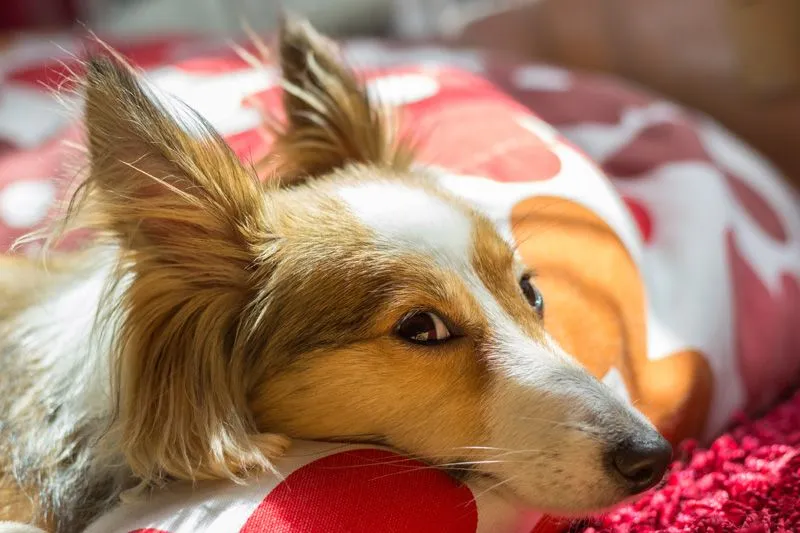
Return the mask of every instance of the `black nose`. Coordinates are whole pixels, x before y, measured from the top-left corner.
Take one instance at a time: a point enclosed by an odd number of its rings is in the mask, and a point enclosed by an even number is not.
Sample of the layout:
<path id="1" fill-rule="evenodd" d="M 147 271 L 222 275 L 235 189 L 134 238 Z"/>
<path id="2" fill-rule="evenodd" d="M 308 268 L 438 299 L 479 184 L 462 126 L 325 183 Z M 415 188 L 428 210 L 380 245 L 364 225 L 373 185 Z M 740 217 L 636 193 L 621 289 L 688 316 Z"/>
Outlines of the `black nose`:
<path id="1" fill-rule="evenodd" d="M 655 485 L 661 480 L 669 465 L 672 454 L 671 445 L 661 436 L 656 433 L 653 437 L 630 439 L 624 441 L 610 452 L 610 460 L 612 467 L 623 480 L 633 495 L 644 491 Z"/>

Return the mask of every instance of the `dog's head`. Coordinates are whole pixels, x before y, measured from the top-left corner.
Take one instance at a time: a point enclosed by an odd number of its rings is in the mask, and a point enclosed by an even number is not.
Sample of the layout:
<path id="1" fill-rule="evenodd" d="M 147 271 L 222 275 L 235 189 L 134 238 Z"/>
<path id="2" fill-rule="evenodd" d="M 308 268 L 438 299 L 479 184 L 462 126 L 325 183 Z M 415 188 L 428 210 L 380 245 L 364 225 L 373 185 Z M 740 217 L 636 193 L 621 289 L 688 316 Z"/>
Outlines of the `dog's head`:
<path id="1" fill-rule="evenodd" d="M 276 176 L 263 187 L 210 127 L 189 110 L 151 90 L 117 60 L 97 60 L 89 65 L 86 87 L 86 119 L 91 170 L 73 206 L 80 223 L 101 230 L 120 245 L 127 273 L 121 323 L 116 336 L 118 421 L 123 451 L 134 472 L 149 482 L 161 478 L 236 478 L 251 470 L 264 470 L 285 443 L 284 437 L 383 443 L 458 473 L 502 487 L 536 508 L 558 512 L 584 512 L 610 505 L 656 484 L 666 469 L 671 449 L 647 420 L 563 352 L 546 331 L 546 297 L 536 289 L 536 277 L 488 221 L 433 178 L 411 168 L 411 151 L 393 137 L 391 123 L 334 55 L 328 43 L 305 24 L 288 21 L 281 30 L 280 57 L 286 81 L 286 122 L 275 146 Z"/>

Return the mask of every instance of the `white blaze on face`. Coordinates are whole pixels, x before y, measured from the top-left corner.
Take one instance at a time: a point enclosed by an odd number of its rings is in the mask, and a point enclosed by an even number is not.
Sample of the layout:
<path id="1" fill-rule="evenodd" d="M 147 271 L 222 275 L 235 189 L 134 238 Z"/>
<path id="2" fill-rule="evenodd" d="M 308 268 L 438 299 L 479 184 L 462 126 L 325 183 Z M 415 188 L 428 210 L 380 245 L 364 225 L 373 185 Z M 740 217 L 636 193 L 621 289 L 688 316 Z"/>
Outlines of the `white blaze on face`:
<path id="1" fill-rule="evenodd" d="M 571 357 L 567 356 L 544 331 L 542 341 L 534 340 L 523 331 L 511 315 L 505 312 L 491 292 L 475 277 L 474 282 L 468 284 L 485 313 L 493 332 L 493 363 L 502 368 L 505 375 L 522 385 L 531 386 L 543 392 L 548 391 L 579 394 L 580 391 L 571 391 L 563 390 L 563 380 L 559 380 L 557 374 L 566 367 L 576 368 L 580 366 Z M 551 385 L 561 388 L 555 391 Z"/>
<path id="2" fill-rule="evenodd" d="M 555 360 L 562 366 L 565 359 L 559 350 L 550 350 L 552 342 L 545 338 L 545 344 L 539 343 L 524 333 L 512 316 L 507 313 L 479 277 L 471 263 L 473 252 L 473 215 L 456 203 L 452 203 L 423 189 L 396 182 L 376 181 L 339 188 L 338 193 L 353 214 L 381 240 L 409 252 L 428 256 L 443 268 L 457 273 L 482 309 L 493 332 L 492 336 L 498 352 L 495 363 L 505 368 L 507 372 L 527 381 L 547 382 L 544 375 L 549 373 L 547 362 Z"/>
<path id="3" fill-rule="evenodd" d="M 410 252 L 425 254 L 433 258 L 444 267 L 462 270 L 470 264 L 472 233 L 472 222 L 469 215 L 444 199 L 431 194 L 424 190 L 399 183 L 376 181 L 339 188 L 338 193 L 355 216 L 381 239 Z"/>
<path id="4" fill-rule="evenodd" d="M 571 376 L 584 373 L 579 364 L 567 354 L 545 332 L 540 339 L 531 338 L 519 325 L 519 317 L 511 316 L 500 304 L 490 289 L 482 282 L 471 261 L 473 254 L 473 214 L 460 205 L 421 188 L 394 181 L 372 181 L 340 187 L 337 192 L 354 216 L 375 233 L 377 240 L 409 253 L 427 256 L 443 268 L 458 274 L 482 310 L 491 330 L 491 343 L 488 352 L 493 364 L 504 378 L 514 382 L 518 386 L 556 394 L 564 397 L 579 398 L 587 396 L 583 381 L 592 381 L 587 374 L 584 380 L 562 379 L 565 372 Z M 598 392 L 593 384 L 593 395 Z"/>

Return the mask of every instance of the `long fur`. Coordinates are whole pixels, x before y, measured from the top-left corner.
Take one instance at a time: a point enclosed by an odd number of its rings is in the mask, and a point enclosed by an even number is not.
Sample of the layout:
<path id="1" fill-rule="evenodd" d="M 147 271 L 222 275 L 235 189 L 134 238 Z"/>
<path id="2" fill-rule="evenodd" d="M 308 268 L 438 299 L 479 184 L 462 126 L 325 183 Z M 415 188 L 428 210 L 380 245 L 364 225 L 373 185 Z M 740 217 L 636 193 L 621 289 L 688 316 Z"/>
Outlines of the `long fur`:
<path id="1" fill-rule="evenodd" d="M 171 479 L 227 479 L 239 482 L 249 475 L 272 470 L 270 459 L 281 454 L 290 441 L 283 435 L 259 433 L 247 404 L 252 385 L 242 381 L 253 352 L 258 322 L 247 316 L 248 302 L 263 301 L 263 284 L 277 237 L 268 233 L 263 188 L 253 172 L 242 165 L 217 133 L 201 118 L 177 101 L 166 102 L 139 81 L 133 69 L 112 51 L 87 63 L 81 87 L 85 97 L 85 122 L 90 168 L 71 199 L 63 219 L 56 222 L 51 244 L 70 231 L 92 231 L 94 249 L 107 249 L 98 282 L 96 307 L 89 311 L 94 321 L 81 331 L 92 340 L 73 348 L 81 352 L 64 363 L 49 360 L 46 346 L 37 347 L 42 353 L 27 354 L 21 343 L 43 331 L 15 331 L 26 319 L 0 306 L 0 333 L 7 341 L 0 354 L 15 383 L 0 379 L 4 394 L 0 402 L 0 458 L 0 518 L 29 519 L 60 533 L 77 531 L 129 489 L 157 486 Z M 274 176 L 269 187 L 294 185 L 310 177 L 359 161 L 402 170 L 411 163 L 411 150 L 394 138 L 391 121 L 333 56 L 327 42 L 305 23 L 288 18 L 281 30 L 279 49 L 284 73 L 286 123 L 267 120 L 278 139 L 270 157 Z M 28 305 L 42 305 L 45 299 L 79 286 L 79 280 L 96 273 L 98 264 L 58 273 L 59 259 L 49 265 L 50 290 L 38 287 L 41 298 Z M 84 382 L 98 383 L 109 404 L 86 406 Z M 41 270 L 34 283 L 40 284 L 46 274 Z M 48 404 L 54 395 L 62 405 Z M 11 414 L 24 409 L 25 417 Z"/>

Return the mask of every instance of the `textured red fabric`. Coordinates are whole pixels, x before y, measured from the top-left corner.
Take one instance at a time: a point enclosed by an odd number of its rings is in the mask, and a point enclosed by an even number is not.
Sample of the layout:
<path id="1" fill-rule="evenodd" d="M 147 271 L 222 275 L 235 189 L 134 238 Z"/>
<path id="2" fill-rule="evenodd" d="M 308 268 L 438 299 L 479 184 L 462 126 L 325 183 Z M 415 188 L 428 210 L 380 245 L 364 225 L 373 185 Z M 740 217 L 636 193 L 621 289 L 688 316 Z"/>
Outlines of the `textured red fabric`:
<path id="1" fill-rule="evenodd" d="M 287 533 L 291 532 L 318 533 L 338 532 L 359 533 L 436 533 L 444 531 L 451 533 L 472 533 L 476 532 L 478 519 L 476 503 L 469 489 L 419 462 L 387 451 L 365 449 L 339 453 L 320 459 L 293 473 L 266 497 L 242 528 L 240 533 Z"/>
<path id="2" fill-rule="evenodd" d="M 736 427 L 716 440 L 708 449 L 699 448 L 695 442 L 686 442 L 677 453 L 683 457 L 675 462 L 662 488 L 647 495 L 632 505 L 624 506 L 597 519 L 583 533 L 615 532 L 634 533 L 661 531 L 672 533 L 697 532 L 789 533 L 800 531 L 800 410 L 800 392 L 792 398 L 774 409 L 762 419 L 754 421 L 741 419 Z"/>

